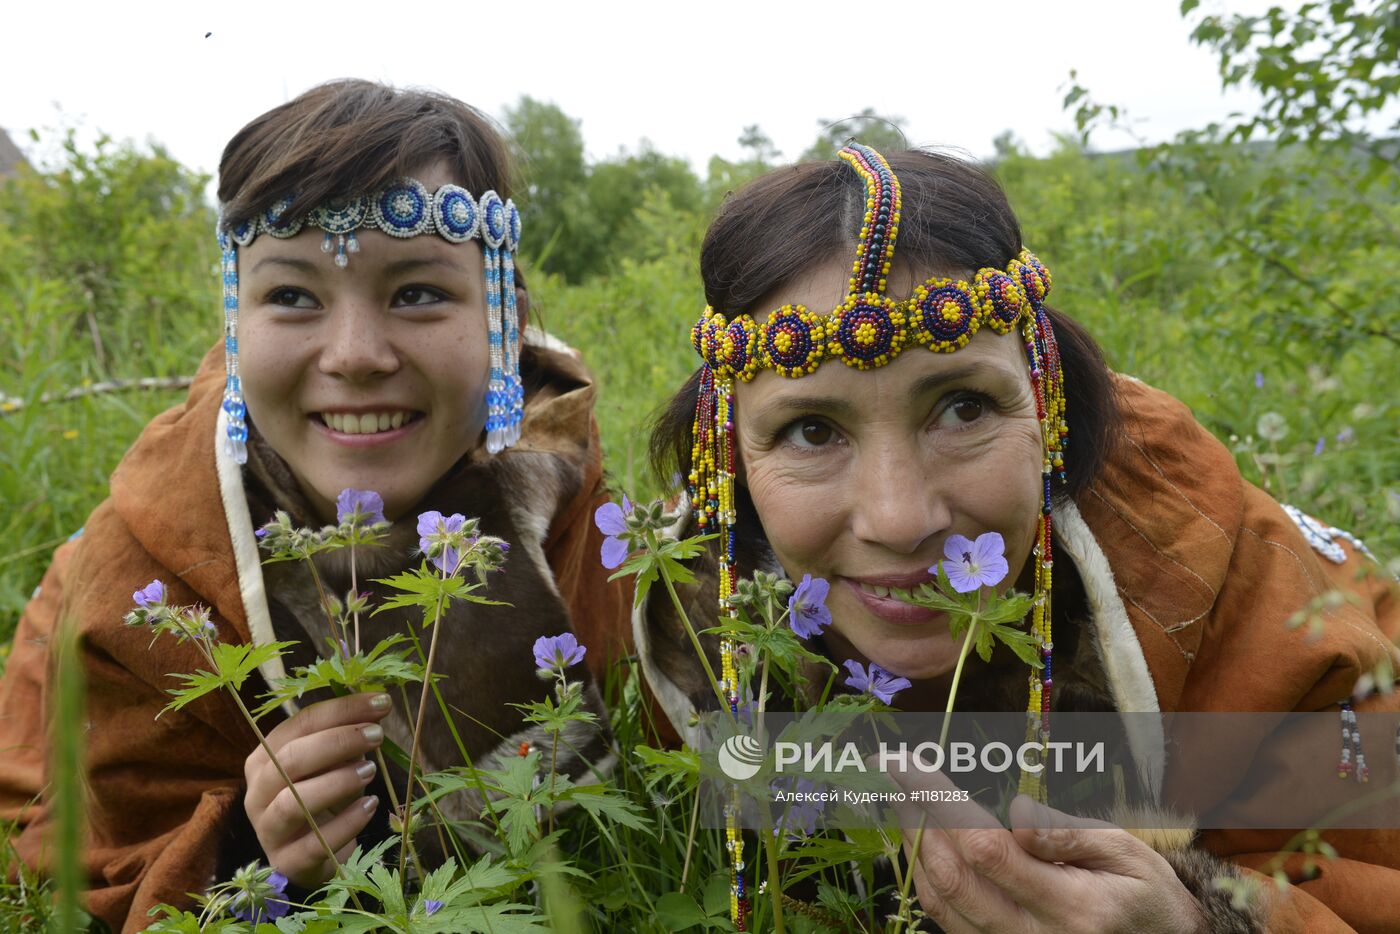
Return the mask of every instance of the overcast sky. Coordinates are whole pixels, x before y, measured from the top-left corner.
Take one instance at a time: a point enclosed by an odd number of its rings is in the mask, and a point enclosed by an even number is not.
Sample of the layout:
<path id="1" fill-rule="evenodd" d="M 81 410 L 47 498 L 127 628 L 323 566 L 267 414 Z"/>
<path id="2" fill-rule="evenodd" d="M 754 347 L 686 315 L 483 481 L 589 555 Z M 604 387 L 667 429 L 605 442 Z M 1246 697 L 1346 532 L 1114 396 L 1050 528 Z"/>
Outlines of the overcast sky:
<path id="1" fill-rule="evenodd" d="M 590 157 L 603 158 L 646 137 L 662 152 L 688 157 L 701 171 L 710 155 L 739 156 L 738 137 L 745 126 L 758 123 L 789 158 L 812 143 L 820 121 L 845 117 L 867 107 L 905 118 L 910 142 L 958 147 L 979 156 L 992 152 L 992 139 L 1007 128 L 1038 153 L 1073 124 L 1060 107 L 1071 68 L 1101 101 L 1127 106 L 1140 135 L 1154 142 L 1253 104 L 1248 94 L 1221 95 L 1214 59 L 1191 43 L 1176 0 L 939 0 L 867 2 L 555 2 L 547 0 L 364 3 L 357 0 L 122 2 L 81 3 L 39 0 L 7 4 L 0 68 L 0 123 L 23 149 L 35 150 L 26 132 L 70 121 L 120 137 L 160 140 L 185 164 L 212 172 L 224 142 L 250 118 L 327 78 L 356 76 L 444 90 L 498 116 L 523 94 L 554 102 L 581 124 Z M 1257 13 L 1269 4 L 1255 0 L 1206 0 L 1202 8 Z M 1105 135 L 1094 140 L 1103 149 L 1132 145 L 1127 137 Z"/>

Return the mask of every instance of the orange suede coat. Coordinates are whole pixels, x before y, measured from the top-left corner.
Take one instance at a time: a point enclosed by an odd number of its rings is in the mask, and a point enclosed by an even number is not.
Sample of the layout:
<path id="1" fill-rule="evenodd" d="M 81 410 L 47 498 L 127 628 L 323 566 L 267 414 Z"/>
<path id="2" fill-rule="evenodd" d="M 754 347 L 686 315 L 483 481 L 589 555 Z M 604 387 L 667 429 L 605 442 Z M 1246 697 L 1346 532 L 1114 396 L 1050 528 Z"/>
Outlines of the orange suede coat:
<path id="1" fill-rule="evenodd" d="M 160 577 L 172 604 L 203 603 L 211 608 L 222 641 L 250 641 L 246 578 L 241 581 L 216 464 L 216 426 L 224 381 L 221 355 L 217 347 L 206 357 L 186 402 L 155 418 L 124 458 L 111 479 L 111 495 L 92 513 L 81 535 L 60 548 L 20 622 L 0 691 L 0 818 L 19 821 L 13 843 L 27 863 L 48 865 L 51 831 L 45 739 L 53 691 L 50 649 L 59 626 L 77 627 L 86 685 L 87 842 L 82 855 L 89 879 L 88 909 L 116 930 L 135 931 L 147 925 L 149 908 L 161 902 L 188 903 L 185 894 L 202 891 L 210 882 L 229 817 L 242 806 L 243 763 L 257 742 L 230 698 L 220 693 L 156 718 L 167 702 L 172 673 L 194 671 L 202 660 L 191 647 L 122 625 L 133 591 Z M 539 349 L 535 356 L 546 382 L 527 402 L 522 439 L 504 458 L 552 457 L 555 471 L 542 487 L 563 492 L 551 498 L 532 488 L 533 501 L 548 505 L 538 519 L 544 558 L 596 678 L 631 642 L 626 620 L 631 595 L 620 583 L 609 583 L 598 558 L 602 538 L 591 518 L 603 495 L 600 449 L 592 416 L 594 388 L 585 369 L 570 353 Z M 266 689 L 256 675 L 244 688 L 246 702 Z"/>
<path id="2" fill-rule="evenodd" d="M 1396 659 L 1400 620 L 1395 581 L 1340 534 L 1318 543 L 1342 560 L 1337 564 L 1313 546 L 1279 503 L 1243 479 L 1230 453 L 1175 398 L 1129 378 L 1114 378 L 1124 418 L 1118 445 L 1101 476 L 1074 502 L 1055 507 L 1056 559 L 1071 561 L 1084 584 L 1089 622 L 1113 706 L 1120 711 L 1333 711 L 1386 656 Z M 1264 912 L 1270 932 L 1400 932 L 1400 828 L 1327 832 L 1339 855 L 1306 872 L 1302 855 L 1278 860 L 1293 884 L 1277 895 L 1266 881 Z M 693 712 L 712 706 L 714 697 L 667 602 L 653 599 L 633 614 L 634 635 L 647 680 L 678 734 L 698 743 Z M 1193 845 L 1248 869 L 1268 869 L 1293 832 L 1205 831 Z M 1286 624 L 1294 613 L 1335 588 L 1353 598 L 1326 611 L 1320 638 Z M 713 561 L 696 568 L 700 581 L 681 592 L 693 619 L 712 615 L 717 594 Z M 1366 738 L 1378 785 L 1397 771 L 1390 763 L 1392 736 Z M 1357 711 L 1400 709 L 1400 691 L 1355 703 Z M 1317 763 L 1279 763 L 1268 788 L 1299 788 L 1288 769 Z M 1070 661 L 1056 659 L 1056 682 L 1071 674 Z M 1240 772 L 1254 764 L 1248 750 L 1240 750 Z M 712 638 L 707 649 L 718 663 L 718 645 Z"/>
<path id="3" fill-rule="evenodd" d="M 1108 560 L 1115 585 L 1151 674 L 1159 709 L 1166 711 L 1319 711 L 1333 709 L 1388 655 L 1394 660 L 1400 632 L 1400 606 L 1394 579 L 1339 537 L 1346 560 L 1336 564 L 1317 551 L 1274 499 L 1242 479 L 1231 455 L 1176 399 L 1135 381 L 1118 381 L 1126 418 L 1122 449 L 1077 505 Z M 1400 932 L 1400 829 L 1337 831 L 1325 835 L 1340 852 L 1337 861 L 1319 860 L 1316 874 L 1305 873 L 1301 855 L 1285 860 L 1284 869 L 1295 884 L 1274 899 L 1267 923 L 1269 932 Z M 1205 831 L 1198 845 L 1252 869 L 1267 865 L 1292 833 Z M 1326 613 L 1321 637 L 1313 639 L 1304 626 L 1290 632 L 1285 622 L 1314 598 L 1335 588 L 1356 598 Z M 1356 703 L 1357 711 L 1400 709 L 1400 692 Z M 1390 743 L 1367 747 L 1384 756 Z"/>

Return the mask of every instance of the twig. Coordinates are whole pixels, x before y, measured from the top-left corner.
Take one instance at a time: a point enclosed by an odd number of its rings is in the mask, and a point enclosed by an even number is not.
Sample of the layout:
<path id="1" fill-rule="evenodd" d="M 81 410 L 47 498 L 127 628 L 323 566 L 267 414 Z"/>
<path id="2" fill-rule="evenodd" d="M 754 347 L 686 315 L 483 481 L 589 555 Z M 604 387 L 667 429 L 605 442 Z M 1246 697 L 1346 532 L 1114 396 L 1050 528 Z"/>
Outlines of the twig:
<path id="1" fill-rule="evenodd" d="M 29 405 L 42 405 L 72 401 L 88 397 L 133 390 L 187 390 L 193 382 L 193 377 L 181 376 L 177 377 L 151 377 L 111 380 L 73 388 L 60 393 L 46 393 L 30 404 L 22 399 L 0 394 L 0 418 L 6 417 L 22 410 Z"/>

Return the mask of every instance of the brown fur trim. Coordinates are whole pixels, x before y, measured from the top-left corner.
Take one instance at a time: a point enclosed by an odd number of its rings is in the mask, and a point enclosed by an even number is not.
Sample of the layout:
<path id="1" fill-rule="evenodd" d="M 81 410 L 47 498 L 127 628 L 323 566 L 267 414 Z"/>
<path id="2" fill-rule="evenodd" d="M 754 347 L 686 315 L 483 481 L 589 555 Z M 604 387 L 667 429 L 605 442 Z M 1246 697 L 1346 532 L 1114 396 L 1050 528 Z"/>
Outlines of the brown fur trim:
<path id="1" fill-rule="evenodd" d="M 1196 900 L 1207 923 L 1207 930 L 1215 934 L 1264 934 L 1267 930 L 1265 922 L 1265 905 L 1262 899 L 1253 899 L 1242 905 L 1236 904 L 1231 892 L 1217 886 L 1217 880 L 1239 880 L 1243 877 L 1237 865 L 1198 847 L 1186 847 L 1162 853 L 1176 873 L 1178 878 Z"/>

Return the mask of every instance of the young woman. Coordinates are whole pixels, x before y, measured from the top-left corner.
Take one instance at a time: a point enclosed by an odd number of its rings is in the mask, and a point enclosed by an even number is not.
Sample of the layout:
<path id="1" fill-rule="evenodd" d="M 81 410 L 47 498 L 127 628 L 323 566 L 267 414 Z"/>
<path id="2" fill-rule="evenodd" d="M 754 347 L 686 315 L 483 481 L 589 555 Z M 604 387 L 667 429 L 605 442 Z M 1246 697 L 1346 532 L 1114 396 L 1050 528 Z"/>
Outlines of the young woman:
<path id="1" fill-rule="evenodd" d="M 590 376 L 572 351 L 527 327 L 528 295 L 512 261 L 521 227 L 509 194 L 507 147 L 486 117 L 452 97 L 344 80 L 319 86 L 253 120 L 229 141 L 219 169 L 226 337 L 206 355 L 186 402 L 156 418 L 128 452 L 80 536 L 61 548 L 21 621 L 0 691 L 0 816 L 20 824 L 12 843 L 27 861 L 44 866 L 54 847 L 45 785 L 52 646 L 61 626 L 77 630 L 85 678 L 89 909 L 116 929 L 139 930 L 157 902 L 182 902 L 239 863 L 261 857 L 303 886 L 323 882 L 333 868 L 230 698 L 216 694 L 156 719 L 177 673 L 201 666 L 191 646 L 122 625 L 134 590 L 160 578 L 170 604 L 205 604 L 223 642 L 300 641 L 287 665 L 273 661 L 243 688 L 250 701 L 292 664 L 307 663 L 324 642 L 322 601 L 303 566 L 261 565 L 254 531 L 284 509 L 298 526 L 334 523 L 342 490 L 375 491 L 390 526 L 383 547 L 358 549 L 357 585 L 419 565 L 419 512 L 464 513 L 510 545 L 506 568 L 491 577 L 487 595 L 510 606 L 455 606 L 445 620 L 437 669 L 447 703 L 464 713 L 458 730 L 474 762 L 486 762 L 532 739 L 512 705 L 545 697 L 529 648 L 539 636 L 575 632 L 595 677 L 626 643 L 627 596 L 596 562 L 601 537 L 590 520 L 603 486 Z M 271 729 L 269 740 L 334 849 L 345 856 L 372 820 L 384 831 L 388 807 L 371 754 L 388 736 L 407 749 L 412 713 L 387 695 L 357 695 L 308 705 Z M 575 736 L 561 770 L 580 773 L 611 755 L 605 728 Z M 434 710 L 428 717 L 421 758 L 428 769 L 459 763 L 455 742 Z M 353 583 L 347 562 L 337 553 L 318 562 L 327 591 L 344 595 Z M 402 609 L 364 620 L 369 645 L 409 624 Z M 602 713 L 591 676 L 585 703 Z"/>
<path id="2" fill-rule="evenodd" d="M 1400 613 L 1381 575 L 1359 576 L 1359 542 L 1282 506 L 1242 479 L 1229 453 L 1166 394 L 1109 371 L 1089 334 L 1046 304 L 1050 272 L 1023 247 L 1018 222 L 997 185 L 972 164 L 924 151 L 881 154 L 852 144 L 834 161 L 781 168 L 727 199 L 705 237 L 700 264 L 708 305 L 691 336 L 704 365 L 672 401 L 652 440 L 661 475 L 689 475 L 696 525 L 720 533 L 696 588 L 681 596 L 701 619 L 739 576 L 761 569 L 828 580 L 831 623 L 812 643 L 840 670 L 855 665 L 869 682 L 877 665 L 904 686 L 893 701 L 901 710 L 944 710 L 959 649 L 942 614 L 901 602 L 890 593 L 927 582 L 955 539 L 999 533 L 1007 582 L 1038 596 L 1030 621 L 1044 665 L 1031 674 L 1010 652 L 972 665 L 956 696 L 959 711 L 1163 711 L 1344 711 L 1359 678 L 1396 653 Z M 1340 856 L 1309 870 L 1300 854 L 1279 863 L 1291 884 L 1250 910 L 1236 908 L 1213 880 L 1269 864 L 1291 833 L 1209 831 L 1161 852 L 1122 830 L 1038 834 L 997 830 L 927 832 L 911 862 L 922 908 L 948 931 L 1393 930 L 1400 893 L 1400 830 L 1340 831 L 1328 836 Z M 680 734 L 697 741 L 695 715 L 716 698 L 669 603 L 652 598 L 634 619 L 636 638 L 648 680 Z M 1336 778 L 1336 749 L 1262 777 L 1261 789 L 1287 789 Z M 1296 611 L 1333 589 L 1345 592 L 1316 640 L 1286 622 Z M 1150 736 L 1134 750 L 1146 784 L 1166 750 Z M 991 558 L 970 546 L 956 557 L 974 578 Z M 1397 694 L 1358 701 L 1357 710 L 1396 710 Z M 712 669 L 724 670 L 720 644 L 711 642 Z"/>

